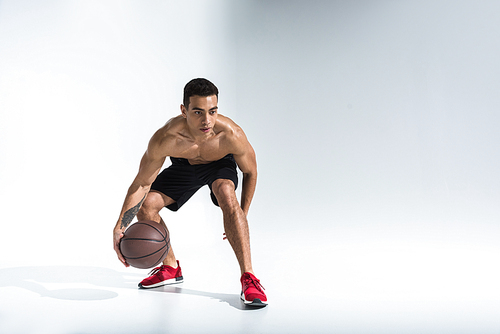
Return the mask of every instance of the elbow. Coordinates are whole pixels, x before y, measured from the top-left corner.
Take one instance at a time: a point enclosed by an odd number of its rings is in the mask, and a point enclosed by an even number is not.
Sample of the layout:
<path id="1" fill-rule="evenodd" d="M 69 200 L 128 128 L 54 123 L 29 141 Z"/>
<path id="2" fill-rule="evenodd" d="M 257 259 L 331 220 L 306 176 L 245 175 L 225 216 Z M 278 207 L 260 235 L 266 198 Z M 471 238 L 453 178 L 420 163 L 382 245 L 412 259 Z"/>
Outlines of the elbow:
<path id="1" fill-rule="evenodd" d="M 138 190 L 140 191 L 149 192 L 150 189 L 152 184 L 147 182 L 141 182 L 141 180 L 137 180 L 136 178 L 130 187 L 130 190 L 133 192 Z"/>
<path id="2" fill-rule="evenodd" d="M 246 179 L 257 179 L 257 171 L 255 170 L 256 171 L 247 172 L 243 173 L 243 178 Z"/>

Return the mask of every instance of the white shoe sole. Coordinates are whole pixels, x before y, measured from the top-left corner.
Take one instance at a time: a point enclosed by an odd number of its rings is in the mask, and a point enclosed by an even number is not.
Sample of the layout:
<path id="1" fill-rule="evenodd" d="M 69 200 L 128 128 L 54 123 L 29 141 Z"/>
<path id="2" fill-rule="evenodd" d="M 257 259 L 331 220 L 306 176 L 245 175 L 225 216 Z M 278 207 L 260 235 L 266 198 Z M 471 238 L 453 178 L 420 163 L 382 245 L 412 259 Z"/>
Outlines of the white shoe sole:
<path id="1" fill-rule="evenodd" d="M 267 302 L 268 301 L 264 302 L 257 298 L 251 301 L 245 299 L 244 293 L 242 292 L 240 296 L 240 298 L 243 302 L 245 305 L 255 307 L 264 307 L 268 305 Z"/>
<path id="2" fill-rule="evenodd" d="M 152 288 L 159 287 L 159 286 L 175 284 L 182 283 L 183 281 L 183 276 L 179 276 L 181 277 L 174 278 L 156 283 L 151 285 L 145 286 L 140 283 L 138 284 L 139 288 L 147 289 Z"/>

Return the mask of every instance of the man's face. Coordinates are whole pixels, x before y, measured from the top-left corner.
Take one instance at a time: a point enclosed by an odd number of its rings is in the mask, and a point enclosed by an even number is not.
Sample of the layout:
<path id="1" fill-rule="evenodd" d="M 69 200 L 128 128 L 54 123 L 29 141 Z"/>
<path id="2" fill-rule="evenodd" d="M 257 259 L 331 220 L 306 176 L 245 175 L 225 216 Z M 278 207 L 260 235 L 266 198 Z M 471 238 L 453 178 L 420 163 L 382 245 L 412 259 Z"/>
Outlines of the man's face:
<path id="1" fill-rule="evenodd" d="M 184 105 L 181 105 L 181 110 L 183 115 L 187 122 L 189 128 L 194 135 L 201 135 L 212 134 L 217 117 L 218 105 L 217 107 L 218 100 L 216 95 L 206 97 L 196 96 L 191 96 L 189 105 L 187 109 Z"/>

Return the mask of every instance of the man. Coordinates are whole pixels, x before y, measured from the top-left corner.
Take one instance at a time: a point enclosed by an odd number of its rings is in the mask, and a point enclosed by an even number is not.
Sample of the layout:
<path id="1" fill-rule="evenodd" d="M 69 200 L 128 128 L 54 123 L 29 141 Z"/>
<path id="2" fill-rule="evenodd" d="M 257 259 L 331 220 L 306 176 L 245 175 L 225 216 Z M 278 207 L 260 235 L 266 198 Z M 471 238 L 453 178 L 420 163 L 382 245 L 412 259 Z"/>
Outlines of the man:
<path id="1" fill-rule="evenodd" d="M 201 186 L 209 185 L 213 203 L 222 209 L 225 234 L 235 253 L 240 267 L 242 289 L 241 298 L 245 304 L 260 307 L 267 305 L 267 299 L 259 280 L 255 277 L 252 268 L 247 217 L 256 186 L 257 176 L 257 169 L 255 153 L 241 128 L 230 119 L 218 114 L 218 88 L 207 79 L 192 79 L 184 88 L 184 96 L 180 115 L 171 119 L 154 134 L 141 161 L 138 174 L 129 189 L 119 218 L 114 229 L 114 247 L 119 259 L 124 265 L 129 266 L 119 250 L 119 243 L 124 231 L 136 215 L 139 220 L 153 220 L 167 227 L 158 212 L 164 207 L 176 212 Z M 162 265 L 151 272 L 151 276 L 139 283 L 140 288 L 150 288 L 168 284 L 183 282 L 182 271 L 171 247 Z M 241 206 L 238 202 L 235 191 L 238 184 L 236 165 L 243 171 Z M 171 158 L 172 165 L 159 173 L 167 156 Z"/>

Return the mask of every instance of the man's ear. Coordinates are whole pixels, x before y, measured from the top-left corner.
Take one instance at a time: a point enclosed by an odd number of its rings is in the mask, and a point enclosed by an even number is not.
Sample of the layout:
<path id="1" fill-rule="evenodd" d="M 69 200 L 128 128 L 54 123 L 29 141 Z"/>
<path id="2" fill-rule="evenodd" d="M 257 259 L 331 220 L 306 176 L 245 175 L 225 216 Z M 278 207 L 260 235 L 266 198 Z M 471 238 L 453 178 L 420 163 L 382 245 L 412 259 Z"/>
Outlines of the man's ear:
<path id="1" fill-rule="evenodd" d="M 187 111 L 186 107 L 182 104 L 180 106 L 181 112 L 184 118 L 187 118 Z"/>

